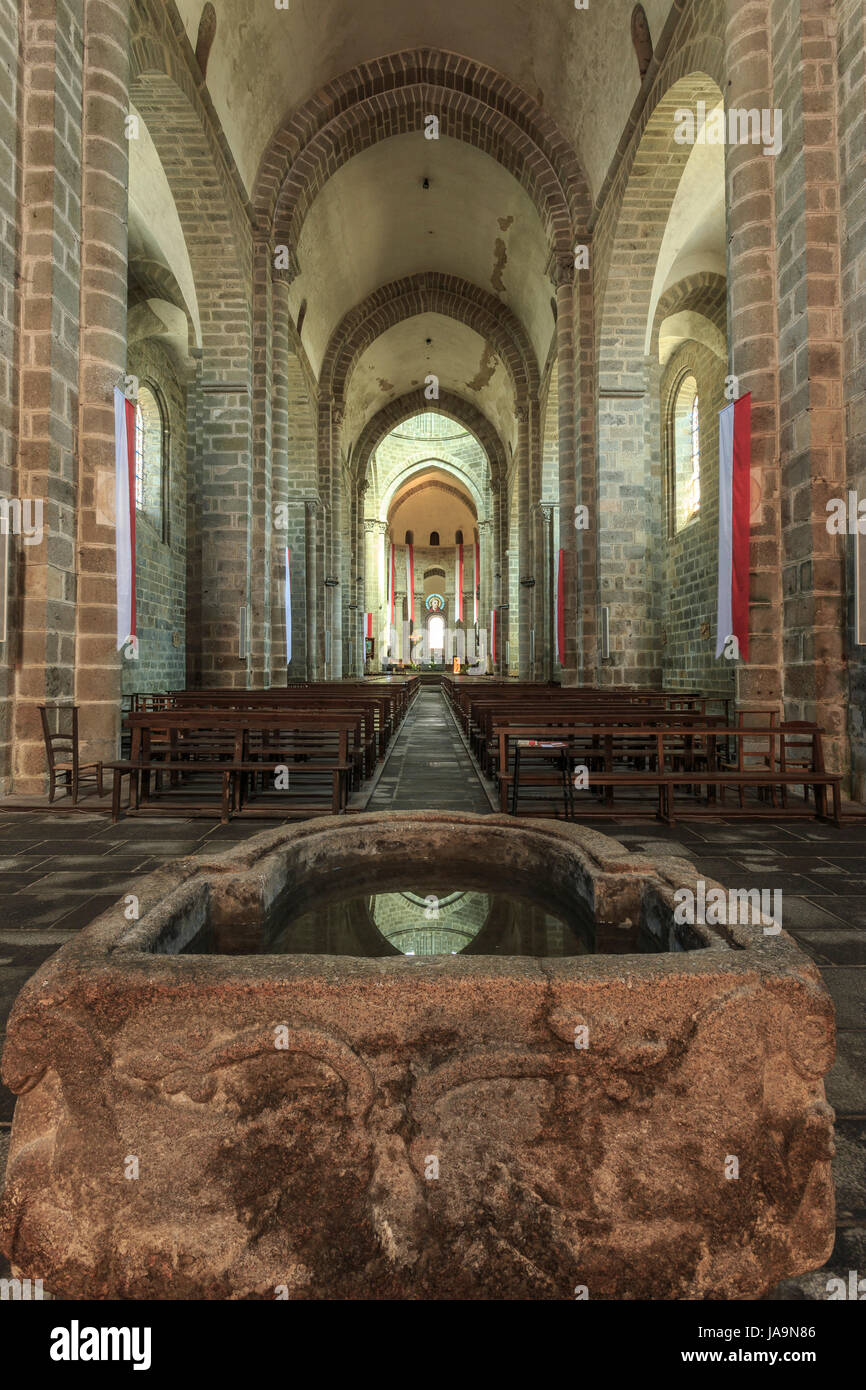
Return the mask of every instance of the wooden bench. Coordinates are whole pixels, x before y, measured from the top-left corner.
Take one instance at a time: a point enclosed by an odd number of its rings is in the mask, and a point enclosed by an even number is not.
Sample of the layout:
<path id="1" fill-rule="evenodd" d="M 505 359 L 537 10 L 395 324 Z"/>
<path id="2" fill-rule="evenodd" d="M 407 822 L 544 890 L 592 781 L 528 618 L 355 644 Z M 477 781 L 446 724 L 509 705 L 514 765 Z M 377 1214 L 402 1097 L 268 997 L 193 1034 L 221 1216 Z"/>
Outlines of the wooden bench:
<path id="1" fill-rule="evenodd" d="M 131 734 L 130 759 L 111 765 L 115 773 L 112 800 L 112 818 L 119 818 L 122 778 L 130 777 L 130 814 L 214 814 L 214 798 L 200 787 L 194 800 L 177 791 L 201 776 L 215 779 L 219 786 L 219 810 L 222 821 L 232 813 L 260 815 L 340 813 L 346 809 L 349 782 L 356 762 L 352 752 L 359 747 L 361 719 L 349 713 L 319 714 L 308 711 L 162 711 L 150 713 L 141 711 L 128 717 Z M 323 795 L 299 802 L 294 798 L 253 808 L 249 804 L 256 794 L 255 780 L 287 766 L 290 781 L 316 779 L 328 786 L 327 801 Z M 153 804 L 166 775 L 173 792 L 160 804 Z"/>
<path id="2" fill-rule="evenodd" d="M 511 753 L 514 742 L 537 747 L 543 764 L 545 744 L 565 745 L 570 777 L 569 816 L 574 816 L 574 768 L 585 767 L 587 790 L 597 793 L 587 811 L 589 816 L 626 814 L 624 806 L 615 804 L 614 791 L 618 788 L 655 788 L 659 792 L 656 814 L 672 825 L 676 816 L 676 790 L 688 788 L 696 804 L 690 804 L 688 814 L 721 814 L 716 794 L 728 787 L 749 790 L 811 786 L 815 801 L 814 815 L 841 823 L 841 776 L 825 771 L 820 728 L 799 724 L 789 731 L 784 724 L 767 729 L 713 727 L 701 730 L 694 725 L 673 725 L 662 729 L 636 723 L 631 729 L 600 724 L 567 728 L 535 725 L 507 725 L 499 727 L 499 785 L 501 810 L 519 813 L 520 786 L 562 785 L 562 767 L 523 772 L 515 789 Z M 757 733 L 772 740 L 773 748 L 768 767 L 745 770 L 733 765 L 720 766 L 728 745 L 752 738 Z M 742 798 L 742 809 L 753 815 L 810 815 L 807 801 L 802 809 L 789 806 L 746 805 Z M 786 741 L 796 734 L 799 763 L 793 771 L 786 764 Z M 805 763 L 803 746 L 807 732 L 812 742 L 808 767 Z M 640 767 L 615 765 L 635 758 L 644 764 Z M 706 804 L 697 805 L 699 788 L 706 788 Z M 832 795 L 832 814 L 827 810 L 827 792 Z M 629 803 L 627 814 L 634 813 L 634 803 Z"/>

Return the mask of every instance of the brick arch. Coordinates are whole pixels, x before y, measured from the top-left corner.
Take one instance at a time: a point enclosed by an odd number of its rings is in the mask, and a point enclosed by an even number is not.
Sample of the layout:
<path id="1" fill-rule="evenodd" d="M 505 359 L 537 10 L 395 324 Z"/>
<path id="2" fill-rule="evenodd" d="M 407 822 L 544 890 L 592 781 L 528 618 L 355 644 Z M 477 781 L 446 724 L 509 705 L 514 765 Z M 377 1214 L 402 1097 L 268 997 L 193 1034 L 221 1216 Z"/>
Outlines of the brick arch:
<path id="1" fill-rule="evenodd" d="M 573 149 L 545 111 L 526 93 L 496 71 L 464 57 L 433 49 L 418 49 L 392 54 L 358 66 L 325 86 L 274 134 L 261 160 L 252 201 L 260 233 L 294 246 L 309 206 L 321 187 L 347 160 L 379 140 L 410 131 L 424 132 L 424 117 L 437 115 L 441 134 L 464 140 L 494 157 L 515 176 L 533 200 L 552 243 L 562 255 L 571 252 L 573 232 L 587 224 L 592 206 L 586 180 Z"/>
<path id="2" fill-rule="evenodd" d="M 198 300 L 203 346 L 212 345 L 214 360 L 222 354 L 221 371 L 248 377 L 252 323 L 251 285 L 252 281 L 251 242 L 247 212 L 220 142 L 214 137 L 203 97 L 190 68 L 181 60 L 176 37 L 166 31 L 166 19 L 156 6 L 140 1 L 135 10 L 137 29 L 131 44 L 130 100 L 143 118 L 155 146 L 173 196 L 186 243 Z M 231 319 L 237 347 L 233 354 L 226 354 L 226 318 Z"/>
<path id="3" fill-rule="evenodd" d="M 647 120 L 628 175 L 619 208 L 609 256 L 598 329 L 599 378 L 603 386 L 606 372 L 614 372 L 621 384 L 629 375 L 639 379 L 643 369 L 649 308 L 658 257 L 672 207 L 692 147 L 674 142 L 674 112 L 681 107 L 694 107 L 699 99 L 715 105 L 722 95 L 714 79 L 704 72 L 691 72 L 668 86 L 653 108 Z"/>
<path id="4" fill-rule="evenodd" d="M 466 430 L 472 433 L 488 459 L 491 470 L 491 478 L 495 480 L 505 475 L 507 460 L 505 447 L 496 429 L 486 416 L 469 402 L 452 392 L 442 392 L 438 400 L 432 403 L 425 398 L 424 388 L 406 394 L 384 407 L 369 422 L 359 437 L 352 454 L 354 471 L 360 481 L 365 477 L 372 457 L 381 442 L 389 433 L 414 415 L 433 410 L 462 424 Z"/>
<path id="5" fill-rule="evenodd" d="M 397 323 L 424 313 L 435 312 L 459 321 L 494 345 L 505 363 L 513 384 L 516 398 L 522 403 L 537 393 L 539 384 L 538 366 L 526 333 L 517 317 L 493 295 L 457 277 L 437 272 L 423 272 L 380 287 L 346 315 L 331 337 L 323 361 L 320 376 L 320 392 L 339 401 L 344 400 L 349 379 L 360 357 L 373 342 Z"/>
<path id="6" fill-rule="evenodd" d="M 437 490 L 453 496 L 466 504 L 471 510 L 477 523 L 478 508 L 474 497 L 467 497 L 465 492 L 451 485 L 435 480 L 430 480 L 412 487 L 401 497 L 399 502 L 394 507 L 393 500 L 390 508 L 392 520 L 398 510 L 411 498 L 426 490 Z"/>
<path id="7" fill-rule="evenodd" d="M 726 328 L 727 308 L 727 283 L 725 277 L 716 272 L 704 271 L 683 278 L 668 289 L 659 299 L 654 316 L 650 345 L 650 351 L 654 358 L 658 355 L 660 329 L 666 318 L 676 313 L 689 311 L 701 314 L 716 328 L 724 334 Z"/>

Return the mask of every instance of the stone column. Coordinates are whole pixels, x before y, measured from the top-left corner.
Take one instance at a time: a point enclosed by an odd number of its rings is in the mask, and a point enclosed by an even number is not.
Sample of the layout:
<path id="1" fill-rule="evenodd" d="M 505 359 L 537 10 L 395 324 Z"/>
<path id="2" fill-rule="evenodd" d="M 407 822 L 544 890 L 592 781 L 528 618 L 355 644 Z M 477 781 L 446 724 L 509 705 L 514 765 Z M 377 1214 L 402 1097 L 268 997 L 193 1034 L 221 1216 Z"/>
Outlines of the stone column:
<path id="1" fill-rule="evenodd" d="M 76 701 L 80 706 L 81 759 L 109 761 L 119 754 L 121 673 L 117 650 L 115 573 L 116 555 L 114 528 L 103 504 L 106 484 L 113 491 L 115 466 L 114 388 L 126 365 L 128 142 L 125 123 L 129 108 L 129 6 L 121 0 L 87 0 L 85 11 L 82 174 L 81 313 L 78 455 L 78 557 L 76 656 Z"/>
<path id="2" fill-rule="evenodd" d="M 388 604 L 388 568 L 390 557 L 388 535 L 389 528 L 387 521 L 376 521 L 377 537 L 377 586 L 378 610 L 374 615 L 374 632 L 376 636 L 376 651 L 378 670 L 382 670 L 382 664 L 390 637 L 390 628 Z"/>
<path id="3" fill-rule="evenodd" d="M 535 508 L 537 541 L 536 584 L 536 611 L 538 618 L 536 633 L 536 678 L 549 682 L 553 681 L 553 672 L 555 645 L 554 620 L 555 588 L 555 573 L 553 547 L 553 529 L 554 507 L 548 504 L 540 504 Z"/>
<path id="4" fill-rule="evenodd" d="M 271 270 L 272 329 L 271 336 L 271 492 L 274 515 L 271 529 L 272 571 L 278 577 L 284 568 L 284 550 L 289 547 L 291 558 L 293 647 L 291 663 L 287 668 L 283 592 L 283 581 L 279 578 L 272 588 L 271 621 L 271 683 L 283 687 L 290 675 L 294 680 L 304 675 L 304 649 L 307 638 L 305 615 L 306 593 L 304 561 L 306 557 L 304 509 L 296 503 L 289 507 L 289 327 L 288 280 L 284 272 Z M 284 517 L 286 521 L 285 529 L 277 525 Z"/>
<path id="5" fill-rule="evenodd" d="M 530 440 L 531 468 L 530 472 L 531 526 L 531 550 L 532 562 L 529 572 L 535 580 L 535 586 L 529 590 L 531 627 L 534 632 L 534 658 L 530 662 L 529 679 L 545 679 L 546 612 L 545 608 L 546 594 L 544 583 L 544 567 L 546 555 L 546 531 L 544 518 L 541 510 L 543 483 L 542 456 L 542 431 L 541 410 L 538 400 L 533 400 L 531 408 Z"/>
<path id="6" fill-rule="evenodd" d="M 778 229 L 776 224 L 774 159 L 764 155 L 761 145 L 726 145 L 728 327 L 730 371 L 738 377 L 740 395 L 752 392 L 752 506 L 750 548 L 749 663 L 737 663 L 737 699 L 747 703 L 778 703 L 782 696 L 782 661 L 781 520 L 780 516 L 778 327 L 776 314 Z M 726 107 L 774 109 L 772 74 L 772 28 L 769 0 L 727 0 L 725 47 L 728 79 Z"/>
<path id="7" fill-rule="evenodd" d="M 271 678 L 272 611 L 271 597 L 273 532 L 272 455 L 273 341 L 272 271 L 273 259 L 268 240 L 260 239 L 255 242 L 253 260 L 253 456 L 249 627 L 250 635 L 250 681 L 253 688 L 269 687 Z M 281 587 L 278 580 L 274 587 L 278 593 Z"/>
<path id="8" fill-rule="evenodd" d="M 19 249 L 20 361 L 16 495 L 23 501 L 43 505 L 43 536 L 41 542 L 24 544 L 24 537 L 9 536 L 10 575 L 18 581 L 18 602 L 10 605 L 10 626 L 17 625 L 19 646 L 12 739 L 14 789 L 39 794 L 46 788 L 45 759 L 38 706 L 46 700 L 73 699 L 76 651 L 76 401 L 79 385 L 81 202 L 82 0 L 59 0 L 53 7 L 26 0 L 21 17 L 20 193 L 22 209 Z M 113 572 L 106 553 L 102 601 L 110 608 L 114 599 Z M 114 520 L 113 488 L 105 500 L 106 516 L 103 537 Z M 108 216 L 109 265 L 114 261 L 115 226 Z M 96 610 L 96 659 L 102 659 L 101 618 Z M 109 274 L 112 315 L 116 271 Z M 115 367 L 115 381 L 122 373 L 123 359 Z M 115 676 L 110 676 L 109 692 L 115 692 Z"/>
<path id="9" fill-rule="evenodd" d="M 479 633 L 489 631 L 489 615 L 492 605 L 494 558 L 494 522 L 488 519 L 478 520 L 478 527 L 480 551 L 480 588 L 478 608 L 479 617 L 478 621 Z"/>
<path id="10" fill-rule="evenodd" d="M 530 412 L 527 404 L 521 402 L 516 408 L 518 427 L 517 467 L 518 471 L 517 497 L 518 501 L 518 581 L 528 578 L 532 573 L 531 483 L 530 435 Z M 520 582 L 518 586 L 518 609 L 509 625 L 511 640 L 517 642 L 518 672 L 521 680 L 530 679 L 530 630 L 532 623 L 531 589 Z"/>
<path id="11" fill-rule="evenodd" d="M 832 7 L 814 0 L 800 0 L 800 4 L 772 5 L 775 106 L 784 112 L 781 154 L 766 161 L 774 168 L 777 221 L 786 234 L 777 237 L 783 615 L 784 703 L 787 717 L 819 722 L 827 735 L 826 756 L 829 770 L 846 773 L 849 768 L 847 733 L 848 703 L 845 560 L 848 537 L 828 532 L 827 502 L 846 498 L 845 426 L 842 299 L 842 227 L 839 204 L 841 135 L 835 83 L 826 77 L 837 67 L 837 18 Z"/>
<path id="12" fill-rule="evenodd" d="M 592 276 L 588 270 L 578 274 L 579 381 L 577 388 L 579 467 L 579 504 L 587 507 L 589 521 L 588 529 L 576 531 L 578 578 L 578 610 L 579 626 L 578 665 L 580 685 L 590 688 L 599 684 L 598 626 L 600 618 L 598 584 L 599 517 L 597 479 L 598 455 L 597 449 L 595 396 L 597 383 L 597 368 L 594 337 L 594 318 Z M 551 560 L 553 564 L 553 520 L 551 516 L 550 542 Z"/>
<path id="13" fill-rule="evenodd" d="M 557 349 L 559 418 L 560 544 L 563 554 L 563 595 L 565 643 L 562 659 L 561 681 L 563 686 L 575 685 L 578 679 L 577 658 L 577 557 L 576 534 L 573 522 L 577 500 L 577 459 L 574 324 L 574 262 L 570 257 L 556 261 L 554 269 L 557 307 Z"/>
<path id="14" fill-rule="evenodd" d="M 320 680 L 323 667 L 324 645 L 323 635 L 317 625 L 316 599 L 319 582 L 319 525 L 320 504 L 318 499 L 305 499 L 305 560 L 307 609 L 306 616 L 307 641 L 306 646 L 306 680 Z"/>

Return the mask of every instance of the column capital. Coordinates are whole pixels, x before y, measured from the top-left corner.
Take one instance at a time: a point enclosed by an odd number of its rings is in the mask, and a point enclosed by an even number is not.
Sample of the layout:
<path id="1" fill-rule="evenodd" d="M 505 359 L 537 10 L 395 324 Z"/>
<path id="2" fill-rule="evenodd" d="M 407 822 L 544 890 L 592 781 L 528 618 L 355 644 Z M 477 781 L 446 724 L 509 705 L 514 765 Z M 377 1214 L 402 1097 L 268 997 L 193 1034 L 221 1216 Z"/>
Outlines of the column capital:
<path id="1" fill-rule="evenodd" d="M 273 282 L 289 286 L 299 277 L 301 270 L 295 249 L 284 244 L 278 244 L 270 248 L 271 254 L 271 273 Z"/>
<path id="2" fill-rule="evenodd" d="M 375 524 L 381 536 L 386 536 L 389 528 L 388 521 L 380 521 L 376 520 Z"/>
<path id="3" fill-rule="evenodd" d="M 364 518 L 364 528 L 366 533 L 371 534 L 376 530 L 379 523 L 374 518 Z"/>
<path id="4" fill-rule="evenodd" d="M 551 259 L 548 275 L 557 290 L 565 286 L 573 285 L 575 274 L 574 258 L 570 255 L 567 257 L 555 254 Z"/>
<path id="5" fill-rule="evenodd" d="M 306 498 L 304 501 L 305 512 L 308 517 L 315 517 L 319 512 L 321 508 L 321 502 L 319 498 Z"/>

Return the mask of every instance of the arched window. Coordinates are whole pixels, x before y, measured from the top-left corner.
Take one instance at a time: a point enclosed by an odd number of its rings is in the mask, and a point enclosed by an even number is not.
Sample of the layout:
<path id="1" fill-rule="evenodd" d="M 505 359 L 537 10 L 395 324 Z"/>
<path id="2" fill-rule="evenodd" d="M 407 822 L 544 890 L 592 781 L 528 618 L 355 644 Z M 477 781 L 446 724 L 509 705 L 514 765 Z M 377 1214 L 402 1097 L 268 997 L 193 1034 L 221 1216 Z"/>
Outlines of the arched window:
<path id="1" fill-rule="evenodd" d="M 464 543 L 463 534 L 462 530 L 457 530 L 455 537 L 455 545 L 463 545 Z"/>
<path id="2" fill-rule="evenodd" d="M 438 531 L 433 531 L 430 536 L 430 547 L 438 547 L 440 544 L 440 539 Z"/>
<path id="3" fill-rule="evenodd" d="M 673 453 L 673 466 L 672 473 L 674 530 L 679 531 L 699 514 L 701 499 L 700 476 L 700 443 L 699 400 L 696 378 L 688 373 L 682 380 L 674 397 L 671 430 Z"/>
<path id="4" fill-rule="evenodd" d="M 410 546 L 414 545 L 413 533 L 411 530 L 407 530 L 405 534 L 405 545 Z"/>
<path id="5" fill-rule="evenodd" d="M 444 640 L 445 626 L 443 617 L 440 615 L 435 615 L 430 618 L 428 626 L 428 639 L 431 652 L 436 651 L 438 652 L 444 650 Z"/>
<path id="6" fill-rule="evenodd" d="M 135 413 L 135 496 L 137 509 L 145 515 L 165 540 L 164 518 L 165 462 L 164 458 L 165 434 L 162 410 L 155 394 L 146 386 L 140 386 Z"/>

